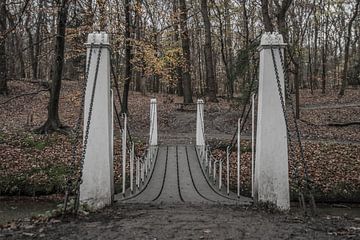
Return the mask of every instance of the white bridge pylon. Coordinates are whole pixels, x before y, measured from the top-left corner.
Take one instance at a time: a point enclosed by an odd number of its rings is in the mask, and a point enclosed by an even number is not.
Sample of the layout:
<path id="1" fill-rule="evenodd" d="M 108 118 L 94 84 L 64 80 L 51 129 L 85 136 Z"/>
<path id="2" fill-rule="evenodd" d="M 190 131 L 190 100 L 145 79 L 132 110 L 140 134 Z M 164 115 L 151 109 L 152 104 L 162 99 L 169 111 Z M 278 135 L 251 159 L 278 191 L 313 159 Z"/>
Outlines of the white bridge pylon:
<path id="1" fill-rule="evenodd" d="M 284 96 L 284 69 L 282 68 L 280 51 L 286 46 L 281 35 L 277 33 L 264 33 L 261 39 L 261 44 L 259 48 L 260 54 L 259 77 L 258 102 L 257 109 L 256 145 L 255 142 L 255 128 L 254 124 L 255 118 L 255 99 L 254 95 L 251 96 L 252 108 L 252 148 L 251 177 L 252 192 L 251 194 L 256 202 L 272 203 L 278 208 L 282 210 L 286 210 L 290 209 L 288 166 L 288 145 L 285 119 L 281 104 L 272 54 L 271 49 L 274 51 L 274 57 L 277 64 L 280 83 L 283 91 L 282 95 Z M 197 105 L 196 143 L 200 158 L 203 160 L 203 166 L 211 179 L 219 184 L 219 189 L 222 189 L 222 169 L 224 164 L 226 168 L 226 191 L 229 195 L 229 159 L 234 145 L 229 145 L 227 149 L 227 154 L 226 163 L 223 163 L 224 159 L 215 160 L 205 143 L 204 120 L 204 104 L 203 100 L 198 100 Z M 237 130 L 237 195 L 240 196 L 240 171 L 241 167 L 240 150 L 240 130 L 241 126 L 239 118 Z"/>
<path id="2" fill-rule="evenodd" d="M 89 73 L 88 78 L 87 86 L 85 94 L 84 111 L 84 143 L 85 141 L 85 134 L 87 126 L 89 131 L 88 135 L 86 153 L 83 168 L 82 183 L 80 186 L 80 201 L 85 202 L 94 208 L 101 208 L 112 203 L 113 195 L 113 115 L 112 117 L 113 109 L 110 86 L 110 61 L 109 38 L 107 34 L 102 32 L 89 34 L 87 44 L 87 59 L 92 55 L 87 67 Z M 88 125 L 89 114 L 91 114 L 91 118 L 90 125 Z M 93 96 L 93 104 L 91 109 L 91 100 Z"/>
<path id="3" fill-rule="evenodd" d="M 94 209 L 100 209 L 107 205 L 112 204 L 114 197 L 114 175 L 113 164 L 114 158 L 113 154 L 114 150 L 114 125 L 113 121 L 114 117 L 113 98 L 110 81 L 110 72 L 111 68 L 110 57 L 110 46 L 108 33 L 101 32 L 88 34 L 87 47 L 87 62 L 88 76 L 87 85 L 85 93 L 84 112 L 84 144 L 87 140 L 86 150 L 82 172 L 82 182 L 80 186 L 80 202 L 85 203 Z M 124 127 L 121 131 L 122 141 L 122 154 L 121 159 L 123 171 L 121 175 L 123 187 L 123 195 L 128 182 L 132 192 L 135 184 L 139 188 L 151 166 L 154 160 L 157 150 L 158 139 L 157 118 L 157 106 L 156 99 L 151 99 L 150 106 L 150 126 L 149 147 L 147 151 L 147 155 L 142 158 L 136 157 L 134 143 L 128 139 L 127 117 L 124 113 Z M 127 165 L 130 165 L 129 172 L 125 171 Z M 86 130 L 88 127 L 88 138 L 86 139 Z"/>

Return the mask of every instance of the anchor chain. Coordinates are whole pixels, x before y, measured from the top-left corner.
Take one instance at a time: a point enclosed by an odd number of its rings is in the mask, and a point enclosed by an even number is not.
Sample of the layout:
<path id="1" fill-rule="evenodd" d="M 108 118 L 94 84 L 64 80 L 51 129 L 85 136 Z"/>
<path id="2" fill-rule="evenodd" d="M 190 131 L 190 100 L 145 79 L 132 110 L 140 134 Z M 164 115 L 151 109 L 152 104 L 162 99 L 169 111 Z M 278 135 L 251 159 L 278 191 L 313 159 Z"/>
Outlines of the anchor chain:
<path id="1" fill-rule="evenodd" d="M 82 177 L 85 158 L 86 154 L 89 134 L 93 108 L 95 93 L 100 62 L 102 50 L 103 43 L 100 43 L 98 53 L 96 65 L 95 70 L 94 81 L 91 96 L 89 109 L 84 138 L 83 146 L 83 150 L 81 155 L 79 167 L 78 172 L 79 175 L 75 185 L 75 193 L 74 212 L 76 213 L 78 209 L 79 205 L 79 189 L 82 182 Z M 93 42 L 91 45 L 88 62 L 88 66 L 86 72 L 85 86 L 84 86 L 82 99 L 79 116 L 77 124 L 75 131 L 76 131 L 76 137 L 73 143 L 73 151 L 72 149 L 73 158 L 72 167 L 73 173 L 75 172 L 76 158 L 77 149 L 76 142 L 78 141 L 81 123 L 82 113 L 84 109 L 85 101 L 85 95 L 88 84 L 89 72 L 91 60 L 93 49 Z M 70 176 L 68 176 L 67 187 L 64 203 L 64 208 L 63 213 L 65 214 L 66 212 L 69 196 L 71 192 L 72 185 L 72 181 Z"/>
<path id="2" fill-rule="evenodd" d="M 290 130 L 289 121 L 286 107 L 283 92 L 283 87 L 281 86 L 280 77 L 277 64 L 276 62 L 274 49 L 272 45 L 270 47 L 272 59 L 273 61 L 275 74 L 277 85 L 278 92 L 281 104 L 281 106 L 284 117 L 286 128 L 288 144 L 289 148 L 290 158 L 296 161 L 296 165 L 294 169 L 294 174 L 297 181 L 299 193 L 299 200 L 301 207 L 306 208 L 304 196 L 302 190 L 302 182 L 298 171 L 297 166 L 299 166 L 299 161 L 296 157 L 294 145 L 292 141 L 292 134 Z M 295 130 L 297 135 L 300 148 L 300 154 L 301 160 L 304 165 L 304 170 L 306 165 L 304 157 L 303 149 L 301 144 L 300 133 L 296 120 L 294 117 L 294 121 L 296 128 Z M 289 79 L 288 78 L 284 81 L 285 83 L 285 91 L 288 97 L 293 111 L 293 106 L 291 97 L 289 93 L 286 89 L 289 83 L 288 84 Z M 281 49 L 279 49 L 281 62 L 283 69 L 285 69 L 284 62 L 282 55 Z M 311 193 L 311 203 L 314 211 L 315 207 L 315 202 L 313 197 Z M 307 171 L 305 171 L 305 179 L 308 183 L 309 178 L 308 177 Z"/>
<path id="3" fill-rule="evenodd" d="M 300 153 L 300 158 L 303 164 L 304 170 L 304 176 L 306 185 L 310 199 L 310 204 L 314 211 L 316 209 L 316 205 L 315 200 L 313 194 L 313 190 L 311 184 L 311 180 L 308 173 L 308 167 L 305 160 L 305 157 L 303 145 L 301 140 L 301 136 L 300 131 L 297 120 L 294 106 L 292 97 L 289 91 L 286 91 L 286 96 L 289 101 L 290 106 L 290 110 L 292 114 L 292 118 L 294 119 L 294 126 L 298 145 Z M 282 66 L 284 70 L 285 79 L 285 83 L 286 89 L 290 89 L 289 86 L 289 79 L 286 73 L 287 73 L 283 54 L 281 50 L 279 50 L 279 53 Z"/>
<path id="4" fill-rule="evenodd" d="M 70 170 L 67 177 L 66 183 L 67 183 L 65 192 L 64 205 L 63 213 L 66 213 L 69 196 L 71 194 L 72 188 L 72 175 L 76 170 L 76 162 L 77 146 L 77 142 L 80 135 L 80 129 L 84 106 L 85 98 L 85 93 L 87 88 L 89 73 L 90 66 L 90 62 L 92 57 L 93 49 L 93 44 L 92 42 L 90 46 L 89 55 L 86 64 L 85 76 L 84 81 L 84 85 L 82 90 L 81 101 L 78 119 L 77 120 L 75 130 L 73 131 L 72 138 L 71 143 L 72 141 L 72 163 L 70 167 Z"/>

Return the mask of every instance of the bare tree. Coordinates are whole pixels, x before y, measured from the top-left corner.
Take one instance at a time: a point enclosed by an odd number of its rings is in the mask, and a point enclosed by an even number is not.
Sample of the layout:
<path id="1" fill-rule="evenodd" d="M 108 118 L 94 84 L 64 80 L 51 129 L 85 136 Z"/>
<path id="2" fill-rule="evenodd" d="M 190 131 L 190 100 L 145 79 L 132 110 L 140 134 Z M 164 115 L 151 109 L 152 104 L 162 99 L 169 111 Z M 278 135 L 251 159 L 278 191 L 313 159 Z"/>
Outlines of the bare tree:
<path id="1" fill-rule="evenodd" d="M 173 4 L 174 24 L 174 29 L 173 38 L 175 43 L 177 44 L 179 41 L 179 26 L 178 5 L 178 0 L 173 0 Z M 177 95 L 179 96 L 183 96 L 183 80 L 182 82 L 183 71 L 181 65 L 177 65 L 175 71 L 175 78 L 177 81 Z M 177 53 L 176 54 L 177 59 L 180 59 L 180 55 L 181 54 Z"/>
<path id="2" fill-rule="evenodd" d="M 129 91 L 132 75 L 132 65 L 131 61 L 132 57 L 131 34 L 131 26 L 132 22 L 131 15 L 131 0 L 125 0 L 125 80 L 123 92 L 122 110 L 123 114 L 128 112 L 128 97 Z"/>
<path id="3" fill-rule="evenodd" d="M 4 0 L 0 1 L 0 94 L 7 94 L 8 92 L 7 79 L 7 64 L 6 57 L 7 59 L 6 52 L 6 48 L 5 43 L 6 45 L 5 36 L 7 28 L 6 13 L 6 2 L 7 1 Z"/>
<path id="4" fill-rule="evenodd" d="M 187 25 L 187 12 L 186 1 L 184 0 L 179 0 L 180 8 L 181 11 L 180 16 L 181 37 L 182 43 L 183 54 L 185 61 L 185 66 L 183 70 L 183 83 L 184 99 L 184 103 L 193 103 L 192 95 L 191 78 L 191 73 L 190 75 L 191 67 L 190 45 L 189 33 Z"/>
<path id="5" fill-rule="evenodd" d="M 272 32 L 274 31 L 274 27 L 271 20 L 269 12 L 269 1 L 267 0 L 261 0 L 261 6 L 263 22 L 265 29 L 266 32 Z"/>
<path id="6" fill-rule="evenodd" d="M 213 52 L 212 45 L 211 28 L 211 24 L 209 19 L 209 15 L 208 6 L 207 0 L 201 0 L 201 11 L 204 23 L 205 31 L 205 40 L 204 51 L 205 57 L 206 75 L 207 91 L 208 89 L 207 95 L 210 102 L 216 102 L 217 100 L 216 98 L 215 79 L 212 54 Z"/>
<path id="7" fill-rule="evenodd" d="M 44 125 L 37 130 L 37 132 L 42 133 L 49 133 L 49 132 L 61 130 L 64 126 L 61 124 L 59 116 L 59 98 L 61 89 L 61 85 L 62 75 L 64 63 L 65 39 L 67 19 L 68 13 L 69 4 L 70 0 L 62 0 L 59 4 L 58 9 L 57 34 L 55 42 L 55 50 L 53 75 L 50 94 L 50 98 L 48 106 L 48 118 Z"/>
<path id="8" fill-rule="evenodd" d="M 354 9 L 353 11 L 353 15 L 350 20 L 348 24 L 346 40 L 345 45 L 345 51 L 344 64 L 342 78 L 342 82 L 339 94 L 339 96 L 343 96 L 344 95 L 347 84 L 347 80 L 348 74 L 347 72 L 348 70 L 349 52 L 352 34 L 352 27 L 354 22 L 358 15 L 359 10 L 360 0 L 356 0 L 356 4 Z"/>

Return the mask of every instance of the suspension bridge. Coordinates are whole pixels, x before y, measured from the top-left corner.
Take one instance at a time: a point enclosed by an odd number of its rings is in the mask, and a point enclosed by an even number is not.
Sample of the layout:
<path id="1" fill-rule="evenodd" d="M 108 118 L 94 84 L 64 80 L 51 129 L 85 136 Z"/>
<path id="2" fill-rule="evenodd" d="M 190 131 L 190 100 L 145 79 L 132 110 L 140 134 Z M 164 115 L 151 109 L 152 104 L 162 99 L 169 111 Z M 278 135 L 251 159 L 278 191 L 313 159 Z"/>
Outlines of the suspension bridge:
<path id="1" fill-rule="evenodd" d="M 297 137 L 297 146 L 303 154 L 299 131 L 295 120 L 295 135 L 291 132 L 288 115 L 285 105 L 286 86 L 283 50 L 285 46 L 281 35 L 276 33 L 266 33 L 261 37 L 259 73 L 259 89 L 257 94 L 249 94 L 249 103 L 244 107 L 242 116 L 238 121 L 234 136 L 226 151 L 226 157 L 218 159 L 212 155 L 211 147 L 206 139 L 204 112 L 204 100 L 197 100 L 196 125 L 196 145 L 158 145 L 157 105 L 156 99 L 150 100 L 149 137 L 145 152 L 139 153 L 131 136 L 127 114 L 120 114 L 116 108 L 115 97 L 111 86 L 115 86 L 115 92 L 121 105 L 117 79 L 112 68 L 110 42 L 107 33 L 89 33 L 87 45 L 87 66 L 83 100 L 77 130 L 75 136 L 79 137 L 80 119 L 84 118 L 83 148 L 80 154 L 80 162 L 79 177 L 75 183 L 69 177 L 65 200 L 65 211 L 71 195 L 75 197 L 75 210 L 81 202 L 96 208 L 101 208 L 114 202 L 131 203 L 165 203 L 178 204 L 185 203 L 247 205 L 256 202 L 270 203 L 283 210 L 290 209 L 288 166 L 289 156 L 295 158 L 295 146 L 291 139 Z M 242 165 L 240 144 L 242 131 L 249 116 L 251 116 L 252 135 L 251 150 L 251 198 L 241 196 L 240 170 Z M 114 194 L 114 124 L 118 124 L 121 131 L 121 193 Z M 300 173 L 296 172 L 298 179 L 299 202 L 305 203 L 302 189 L 311 189 L 307 181 L 300 180 Z M 307 177 L 306 164 L 302 154 L 300 159 L 296 159 L 295 172 L 301 163 Z M 236 166 L 230 164 L 231 154 L 236 154 Z M 230 177 L 237 179 L 235 186 L 230 186 Z M 73 159 L 75 163 L 77 150 L 74 143 Z M 114 84 L 111 84 L 111 73 L 114 78 Z M 257 97 L 257 108 L 255 105 Z"/>

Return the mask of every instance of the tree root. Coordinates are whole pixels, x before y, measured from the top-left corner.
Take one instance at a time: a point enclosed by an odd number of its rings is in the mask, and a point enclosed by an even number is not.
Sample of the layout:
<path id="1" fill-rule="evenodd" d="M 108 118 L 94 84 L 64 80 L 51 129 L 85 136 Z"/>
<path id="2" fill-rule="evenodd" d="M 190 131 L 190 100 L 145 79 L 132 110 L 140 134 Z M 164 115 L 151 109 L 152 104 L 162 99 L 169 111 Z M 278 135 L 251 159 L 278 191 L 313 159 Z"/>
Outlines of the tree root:
<path id="1" fill-rule="evenodd" d="M 68 126 L 61 124 L 62 123 L 58 120 L 50 120 L 48 119 L 42 126 L 33 130 L 34 133 L 39 134 L 50 134 L 56 132 L 58 132 L 67 135 L 69 134 L 71 128 Z"/>

